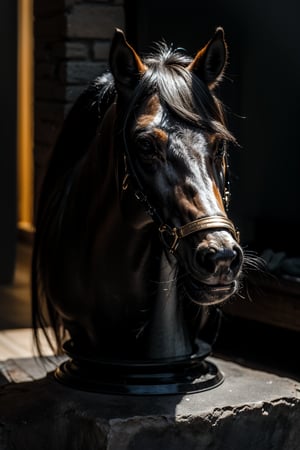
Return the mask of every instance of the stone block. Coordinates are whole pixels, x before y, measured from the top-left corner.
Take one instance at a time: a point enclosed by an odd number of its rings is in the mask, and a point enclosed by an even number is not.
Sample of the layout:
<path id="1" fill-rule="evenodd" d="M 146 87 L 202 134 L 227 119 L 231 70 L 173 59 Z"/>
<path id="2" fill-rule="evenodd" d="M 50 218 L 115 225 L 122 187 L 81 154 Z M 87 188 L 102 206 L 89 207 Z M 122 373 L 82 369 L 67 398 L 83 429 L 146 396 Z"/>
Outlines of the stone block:
<path id="1" fill-rule="evenodd" d="M 82 0 L 53 0 L 49 1 L 41 0 L 35 0 L 34 3 L 34 15 L 39 18 L 42 17 L 48 17 L 55 14 L 60 13 L 62 13 L 67 9 L 73 6 L 74 4 L 82 2 Z"/>
<path id="2" fill-rule="evenodd" d="M 109 42 L 95 42 L 93 48 L 93 55 L 95 60 L 108 60 L 111 43 Z"/>
<path id="3" fill-rule="evenodd" d="M 76 42 L 66 42 L 65 51 L 65 57 L 68 59 L 88 59 L 89 53 L 89 48 L 87 44 L 86 43 Z"/>
<path id="4" fill-rule="evenodd" d="M 88 59 L 89 53 L 89 47 L 88 43 L 68 41 L 66 42 L 60 41 L 62 42 L 55 42 L 51 47 L 51 56 L 53 59 L 60 60 L 70 59 L 77 60 L 84 60 Z"/>
<path id="5" fill-rule="evenodd" d="M 107 64 L 103 63 L 87 61 L 86 62 L 76 61 L 69 61 L 60 65 L 59 74 L 60 80 L 69 84 L 78 84 L 85 85 L 96 77 L 100 75 L 103 71 L 107 69 Z"/>
<path id="6" fill-rule="evenodd" d="M 71 38 L 111 39 L 113 35 L 115 27 L 124 27 L 124 15 L 123 8 L 119 6 L 114 6 L 95 4 L 87 4 L 75 5 L 66 17 L 67 25 L 67 36 Z"/>
<path id="7" fill-rule="evenodd" d="M 225 375 L 225 381 L 215 389 L 200 393 L 181 395 L 149 396 L 133 396 L 107 395 L 76 390 L 59 384 L 51 374 L 37 381 L 17 384 L 8 384 L 0 389 L 0 441 L 4 450 L 35 450 L 43 448 L 49 450 L 73 450 L 81 448 L 92 450 L 233 450 L 298 450 L 300 439 L 300 384 L 293 380 L 276 376 L 270 373 L 254 370 L 227 361 L 212 359 Z M 22 367 L 21 361 L 17 364 Z"/>

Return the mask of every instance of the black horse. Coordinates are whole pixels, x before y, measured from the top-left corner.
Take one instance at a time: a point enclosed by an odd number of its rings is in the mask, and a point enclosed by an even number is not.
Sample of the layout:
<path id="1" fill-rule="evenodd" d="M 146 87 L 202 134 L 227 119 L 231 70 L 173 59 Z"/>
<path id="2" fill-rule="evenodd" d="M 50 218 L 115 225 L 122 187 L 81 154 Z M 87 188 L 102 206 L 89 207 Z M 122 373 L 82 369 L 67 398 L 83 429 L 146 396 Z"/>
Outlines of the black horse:
<path id="1" fill-rule="evenodd" d="M 202 321 L 203 311 L 207 306 L 223 302 L 237 292 L 243 257 L 235 227 L 227 217 L 228 192 L 226 182 L 227 155 L 226 142 L 235 140 L 226 127 L 221 104 L 213 93 L 226 65 L 227 51 L 222 28 L 218 28 L 213 38 L 192 59 L 181 51 L 168 48 L 164 43 L 157 46 L 157 51 L 142 60 L 127 42 L 122 31 L 116 30 L 110 52 L 110 71 L 95 80 L 79 98 L 66 119 L 52 156 L 41 194 L 36 226 L 36 236 L 33 259 L 33 320 L 35 330 L 52 325 L 59 350 L 67 330 L 75 346 L 83 353 L 122 360 L 155 360 L 163 358 L 180 358 L 192 354 Z"/>

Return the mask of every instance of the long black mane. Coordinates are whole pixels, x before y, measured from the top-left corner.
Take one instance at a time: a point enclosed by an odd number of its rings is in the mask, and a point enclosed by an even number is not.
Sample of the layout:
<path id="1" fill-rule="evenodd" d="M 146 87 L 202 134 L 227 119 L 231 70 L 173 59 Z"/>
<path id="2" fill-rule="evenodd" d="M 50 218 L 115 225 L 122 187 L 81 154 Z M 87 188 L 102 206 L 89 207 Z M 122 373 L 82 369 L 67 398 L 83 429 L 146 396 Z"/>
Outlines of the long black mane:
<path id="1" fill-rule="evenodd" d="M 85 156 L 94 137 L 97 129 L 108 109 L 115 100 L 116 94 L 112 75 L 108 72 L 92 81 L 75 102 L 64 122 L 51 156 L 45 178 L 41 189 L 36 217 L 36 229 L 32 260 L 32 322 L 38 348 L 40 350 L 39 341 L 37 331 L 40 326 L 43 330 L 50 325 L 53 329 L 57 342 L 61 342 L 61 319 L 48 300 L 42 280 L 41 272 L 48 270 L 41 262 L 45 260 L 43 256 L 43 244 L 47 236 L 46 230 L 51 219 L 57 212 L 64 196 L 69 176 L 80 160 Z M 41 304 L 44 297 L 46 299 L 47 311 L 42 310 Z M 49 334 L 45 332 L 49 345 L 53 347 Z"/>

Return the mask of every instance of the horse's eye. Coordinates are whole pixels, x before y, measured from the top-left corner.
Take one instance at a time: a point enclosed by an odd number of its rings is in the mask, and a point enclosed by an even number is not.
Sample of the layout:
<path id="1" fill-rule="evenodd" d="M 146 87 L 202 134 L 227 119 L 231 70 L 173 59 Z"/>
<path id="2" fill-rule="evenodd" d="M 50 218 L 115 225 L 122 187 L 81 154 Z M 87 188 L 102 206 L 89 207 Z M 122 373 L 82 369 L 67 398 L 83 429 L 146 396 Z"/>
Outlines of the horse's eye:
<path id="1" fill-rule="evenodd" d="M 142 153 L 151 153 L 151 151 L 153 148 L 153 144 L 149 138 L 143 138 L 139 143 L 139 148 Z"/>
<path id="2" fill-rule="evenodd" d="M 220 162 L 222 161 L 224 156 L 226 153 L 226 142 L 224 141 L 220 141 L 222 142 L 219 142 L 215 150 L 214 159 L 216 162 Z"/>
<path id="3" fill-rule="evenodd" d="M 144 134 L 139 136 L 136 140 L 136 156 L 140 163 L 140 164 L 144 166 L 144 169 L 148 171 L 155 170 L 161 162 L 165 161 L 165 157 L 160 145 L 155 136 L 148 134 Z"/>
<path id="4" fill-rule="evenodd" d="M 137 151 L 138 155 L 142 157 L 145 160 L 151 160 L 153 157 L 155 149 L 155 146 L 153 140 L 149 137 L 140 137 L 137 141 Z"/>

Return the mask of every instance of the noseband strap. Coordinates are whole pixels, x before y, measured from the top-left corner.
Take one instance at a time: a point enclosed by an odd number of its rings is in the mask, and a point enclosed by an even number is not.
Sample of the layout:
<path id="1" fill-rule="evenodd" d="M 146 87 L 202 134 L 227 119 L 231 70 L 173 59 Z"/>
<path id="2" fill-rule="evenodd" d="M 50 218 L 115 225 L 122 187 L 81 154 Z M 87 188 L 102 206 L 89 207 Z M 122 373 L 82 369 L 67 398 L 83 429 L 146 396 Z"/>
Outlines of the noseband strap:
<path id="1" fill-rule="evenodd" d="M 196 232 L 207 230 L 216 230 L 216 229 L 229 231 L 234 238 L 239 244 L 239 232 L 228 218 L 221 216 L 210 216 L 194 220 L 180 227 L 172 227 L 164 223 L 156 209 L 152 206 L 147 197 L 143 192 L 139 180 L 134 171 L 133 172 L 134 176 L 132 177 L 137 185 L 134 194 L 145 210 L 152 218 L 157 223 L 161 238 L 166 247 L 168 248 L 169 252 L 173 254 L 176 250 L 179 244 L 180 240 Z M 127 161 L 126 154 L 124 154 L 124 161 L 125 171 L 122 186 L 123 191 L 127 190 L 130 177 Z"/>
<path id="2" fill-rule="evenodd" d="M 166 224 L 161 225 L 159 229 L 163 241 L 168 245 L 170 253 L 174 253 L 178 246 L 180 239 L 190 235 L 196 232 L 213 229 L 225 230 L 229 231 L 237 242 L 239 242 L 239 233 L 236 229 L 234 225 L 230 220 L 225 217 L 219 216 L 210 216 L 195 220 L 184 225 L 180 227 L 175 227 L 173 228 Z M 166 234 L 168 237 L 166 240 Z"/>

